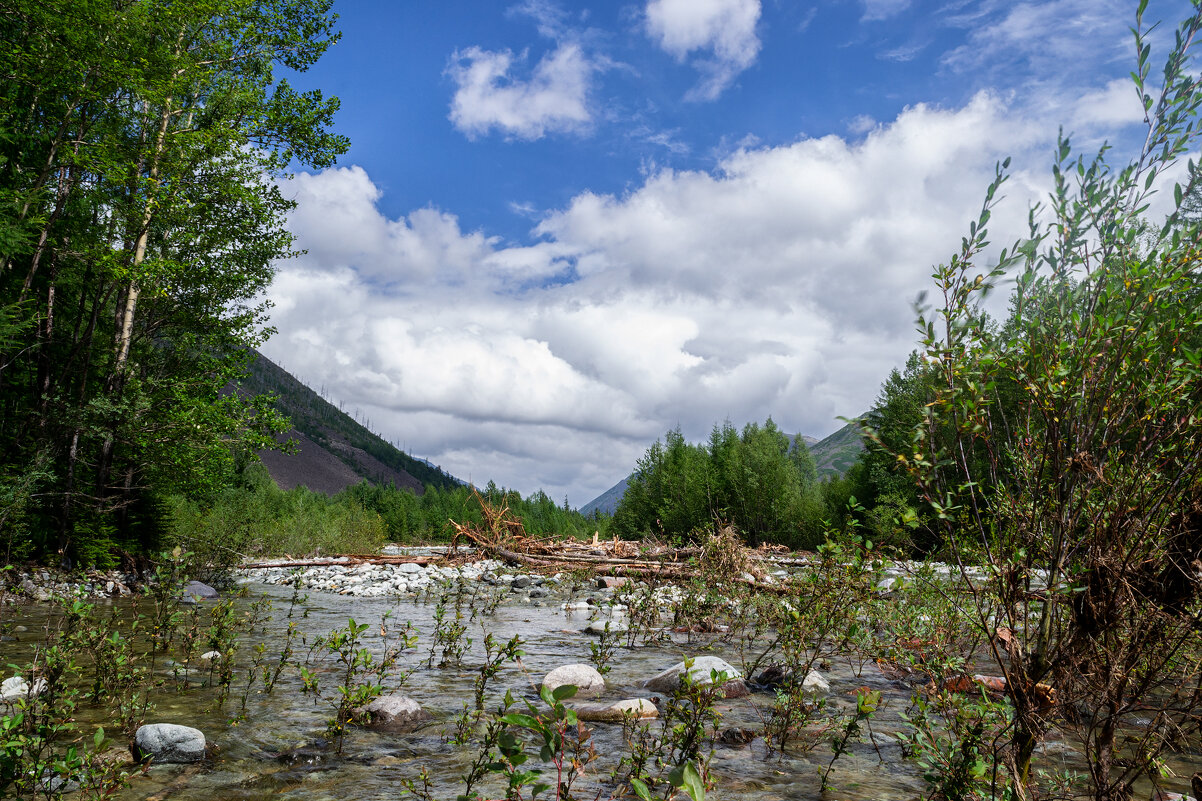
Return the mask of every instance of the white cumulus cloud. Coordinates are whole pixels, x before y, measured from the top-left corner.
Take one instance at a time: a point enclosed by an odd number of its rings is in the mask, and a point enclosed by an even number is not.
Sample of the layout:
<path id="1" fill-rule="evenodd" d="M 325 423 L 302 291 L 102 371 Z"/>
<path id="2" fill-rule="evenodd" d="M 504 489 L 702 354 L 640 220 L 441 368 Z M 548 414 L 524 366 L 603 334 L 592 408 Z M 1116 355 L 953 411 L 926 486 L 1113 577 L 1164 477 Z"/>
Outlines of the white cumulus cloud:
<path id="1" fill-rule="evenodd" d="M 761 15 L 761 0 L 650 0 L 645 9 L 645 23 L 647 34 L 664 50 L 682 62 L 699 51 L 708 55 L 694 56 L 692 64 L 702 73 L 702 81 L 688 94 L 691 99 L 712 100 L 719 96 L 738 76 L 755 62 L 762 45 L 755 31 Z"/>
<path id="2" fill-rule="evenodd" d="M 627 473 L 650 442 L 678 424 L 689 438 L 703 438 L 715 422 L 774 419 L 786 430 L 822 436 L 870 405 L 882 380 L 914 345 L 911 303 L 927 283 L 932 265 L 947 258 L 978 209 L 996 157 L 1044 142 L 998 97 L 983 93 L 958 110 L 916 105 L 853 142 L 834 135 L 737 150 L 711 171 L 658 171 L 622 196 L 583 192 L 539 221 L 530 244 L 512 245 L 460 227 L 453 214 L 425 208 L 393 220 L 379 210 L 380 192 L 360 168 L 333 169 L 297 179 L 292 227 L 308 255 L 284 265 L 272 290 L 278 334 L 264 349 L 307 382 L 354 401 L 375 427 L 458 475 L 587 502 Z M 994 216 L 998 227 L 1020 229 L 1026 206 L 1020 199 Z M 1036 191 L 1021 172 L 1010 190 L 1024 199 Z"/>
<path id="3" fill-rule="evenodd" d="M 541 58 L 526 79 L 517 74 L 528 58 L 526 53 L 516 55 L 510 50 L 492 51 L 471 47 L 453 54 L 447 73 L 456 85 L 449 117 L 454 126 L 469 137 L 484 136 L 495 129 L 507 136 L 528 140 L 540 139 L 548 133 L 581 132 L 587 130 L 593 118 L 589 104 L 589 92 L 595 67 L 578 44 L 567 42 Z"/>

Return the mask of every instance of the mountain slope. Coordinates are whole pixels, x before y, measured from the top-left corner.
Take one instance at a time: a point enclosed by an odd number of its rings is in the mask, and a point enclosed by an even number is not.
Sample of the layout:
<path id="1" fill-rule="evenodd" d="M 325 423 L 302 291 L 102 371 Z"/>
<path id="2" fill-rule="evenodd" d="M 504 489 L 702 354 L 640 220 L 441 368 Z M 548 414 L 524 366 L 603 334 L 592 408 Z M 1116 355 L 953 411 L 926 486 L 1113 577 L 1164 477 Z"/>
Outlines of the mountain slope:
<path id="1" fill-rule="evenodd" d="M 334 494 L 365 479 L 376 484 L 393 484 L 420 494 L 426 485 L 448 488 L 459 486 L 460 481 L 425 461 L 411 457 L 384 440 L 334 406 L 286 371 L 260 354 L 250 366 L 249 374 L 240 384 L 239 390 L 250 394 L 270 393 L 277 396 L 276 408 L 292 420 L 293 429 L 280 440 L 294 439 L 297 453 L 287 454 L 276 451 L 260 452 L 260 459 L 280 488 L 289 489 L 301 485 L 326 494 Z"/>
<path id="2" fill-rule="evenodd" d="M 579 509 L 580 514 L 587 516 L 591 515 L 596 511 L 612 515 L 625 492 L 629 481 L 633 474 L 620 481 L 604 493 Z"/>
<path id="3" fill-rule="evenodd" d="M 854 464 L 864 449 L 864 445 L 859 433 L 857 424 L 853 421 L 810 447 L 820 479 L 842 475 Z"/>

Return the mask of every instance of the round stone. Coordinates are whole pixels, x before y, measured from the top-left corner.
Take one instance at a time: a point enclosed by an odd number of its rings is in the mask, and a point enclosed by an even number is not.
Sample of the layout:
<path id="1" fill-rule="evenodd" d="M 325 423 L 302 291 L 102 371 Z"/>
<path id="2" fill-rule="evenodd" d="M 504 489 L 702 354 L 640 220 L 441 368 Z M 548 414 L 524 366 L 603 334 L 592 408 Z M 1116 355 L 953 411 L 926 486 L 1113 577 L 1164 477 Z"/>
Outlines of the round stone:
<path id="1" fill-rule="evenodd" d="M 140 760 L 150 759 L 157 763 L 187 763 L 200 761 L 204 758 L 206 743 L 204 733 L 194 728 L 175 724 L 160 723 L 143 725 L 136 731 L 134 740 L 135 756 Z"/>
<path id="2" fill-rule="evenodd" d="M 605 691 L 605 682 L 603 677 L 592 665 L 582 664 L 571 664 L 556 668 L 546 675 L 542 682 L 542 686 L 552 690 L 565 685 L 573 685 L 578 689 L 574 697 L 581 698 L 593 697 Z"/>

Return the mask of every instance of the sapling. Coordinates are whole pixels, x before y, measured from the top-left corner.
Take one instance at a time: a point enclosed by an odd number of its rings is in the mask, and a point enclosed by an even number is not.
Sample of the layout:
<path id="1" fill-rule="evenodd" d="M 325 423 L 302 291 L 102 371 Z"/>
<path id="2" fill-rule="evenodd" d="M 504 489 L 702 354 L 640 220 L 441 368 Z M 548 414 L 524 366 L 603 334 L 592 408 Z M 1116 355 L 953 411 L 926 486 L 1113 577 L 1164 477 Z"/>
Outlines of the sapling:
<path id="1" fill-rule="evenodd" d="M 830 774 L 835 762 L 848 751 L 851 743 L 861 738 L 863 734 L 863 727 L 867 727 L 872 717 L 878 710 L 881 704 L 882 695 L 881 691 L 861 691 L 857 693 L 855 709 L 846 717 L 842 731 L 832 737 L 831 744 L 833 754 L 821 777 L 821 788 L 824 794 L 832 788 L 829 782 Z"/>
<path id="2" fill-rule="evenodd" d="M 333 716 L 327 722 L 326 736 L 336 744 L 336 751 L 341 754 L 347 727 L 363 707 L 380 694 L 390 682 L 404 683 L 406 676 L 395 677 L 393 673 L 403 651 L 417 646 L 417 638 L 410 624 L 403 626 L 394 641 L 387 624 L 390 613 L 385 613 L 379 627 L 383 652 L 378 656 L 365 645 L 365 634 L 371 626 L 367 623 L 359 624 L 351 617 L 346 627 L 334 630 L 316 640 L 301 671 L 304 692 L 313 692 L 316 699 L 326 696 L 333 709 Z M 323 692 L 321 676 L 323 669 L 331 671 L 340 683 L 332 695 Z"/>
<path id="3" fill-rule="evenodd" d="M 596 641 L 589 644 L 590 660 L 592 664 L 603 677 L 611 671 L 610 664 L 617 646 L 616 642 L 617 634 L 611 630 L 611 622 L 607 620 L 604 625 L 602 630 Z"/>
<path id="4" fill-rule="evenodd" d="M 539 688 L 539 697 L 547 708 L 544 712 L 527 700 L 526 704 L 529 714 L 507 713 L 498 718 L 511 727 L 528 731 L 533 735 L 541 761 L 552 764 L 555 774 L 553 784 L 542 781 L 542 769 L 521 770 L 529 758 L 525 750 L 526 743 L 511 731 L 502 732 L 498 739 L 497 747 L 501 757 L 496 769 L 507 777 L 509 798 L 529 784 L 532 798 L 547 789 L 554 788 L 554 798 L 558 801 L 572 800 L 572 785 L 595 753 L 589 743 L 590 733 L 578 720 L 575 712 L 564 705 L 564 701 L 574 696 L 578 688 L 571 685 L 563 685 L 552 690 L 544 686 Z M 507 696 L 507 707 L 513 699 Z"/>

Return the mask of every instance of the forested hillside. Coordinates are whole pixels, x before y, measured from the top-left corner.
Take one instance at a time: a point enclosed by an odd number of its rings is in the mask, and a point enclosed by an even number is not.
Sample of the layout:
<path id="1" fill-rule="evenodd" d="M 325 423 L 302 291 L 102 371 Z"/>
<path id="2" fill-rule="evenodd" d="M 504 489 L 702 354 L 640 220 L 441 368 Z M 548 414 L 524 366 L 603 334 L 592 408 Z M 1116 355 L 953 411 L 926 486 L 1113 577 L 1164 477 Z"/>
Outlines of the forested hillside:
<path id="1" fill-rule="evenodd" d="M 821 479 L 843 476 L 854 466 L 864 450 L 864 445 L 858 424 L 851 422 L 816 443 L 809 446 L 814 459 L 818 475 Z"/>
<path id="2" fill-rule="evenodd" d="M 282 368 L 260 354 L 256 354 L 246 377 L 238 383 L 240 391 L 248 395 L 273 395 L 275 408 L 292 422 L 292 430 L 280 438 L 294 440 L 295 446 L 292 453 L 275 450 L 262 450 L 259 455 L 272 478 L 283 490 L 301 486 L 327 494 L 334 494 L 365 479 L 375 484 L 391 484 L 421 494 L 427 485 L 450 489 L 462 484 L 459 480 L 422 460 L 407 455 L 322 397 Z"/>

